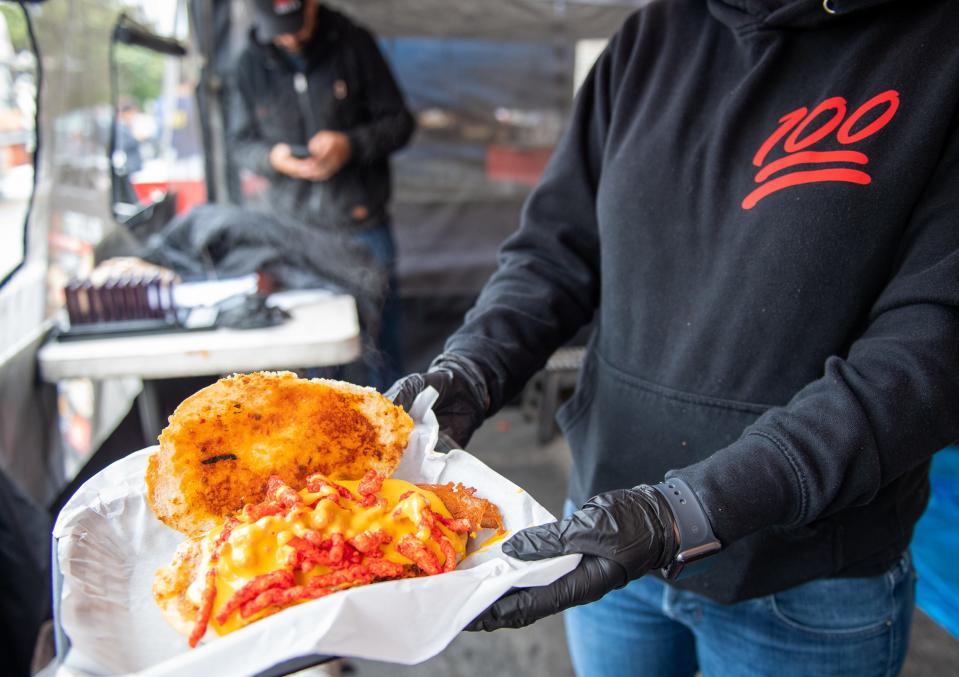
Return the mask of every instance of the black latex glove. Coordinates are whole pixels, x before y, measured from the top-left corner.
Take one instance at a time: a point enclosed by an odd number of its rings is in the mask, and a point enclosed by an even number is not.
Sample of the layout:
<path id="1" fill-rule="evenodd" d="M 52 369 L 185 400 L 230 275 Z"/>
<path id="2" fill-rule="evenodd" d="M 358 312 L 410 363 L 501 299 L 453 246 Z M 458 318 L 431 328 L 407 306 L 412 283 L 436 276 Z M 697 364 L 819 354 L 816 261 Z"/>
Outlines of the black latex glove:
<path id="1" fill-rule="evenodd" d="M 674 558 L 678 546 L 672 511 L 662 495 L 650 486 L 641 485 L 632 489 L 610 491 L 592 498 L 578 511 L 560 521 L 526 529 L 516 534 L 503 544 L 503 552 L 520 560 L 538 560 L 573 553 L 583 553 L 581 563 L 569 574 L 546 586 L 512 589 L 470 623 L 466 629 L 491 631 L 500 628 L 518 628 L 570 607 L 591 602 L 656 568 L 662 568 Z"/>
<path id="2" fill-rule="evenodd" d="M 486 417 L 489 401 L 485 380 L 480 369 L 472 360 L 455 354 L 443 353 L 435 359 L 426 373 L 411 374 L 400 379 L 385 392 L 385 396 L 408 411 L 418 394 L 429 385 L 438 391 L 439 396 L 432 409 L 437 417 L 441 434 L 450 438 L 462 449 Z"/>

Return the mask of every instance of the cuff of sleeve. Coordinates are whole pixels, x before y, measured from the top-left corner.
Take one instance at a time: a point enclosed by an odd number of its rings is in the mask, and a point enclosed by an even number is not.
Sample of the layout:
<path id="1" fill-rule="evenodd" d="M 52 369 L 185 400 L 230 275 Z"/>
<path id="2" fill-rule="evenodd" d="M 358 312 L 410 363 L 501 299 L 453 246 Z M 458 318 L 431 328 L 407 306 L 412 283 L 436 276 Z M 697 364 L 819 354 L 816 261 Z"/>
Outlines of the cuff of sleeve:
<path id="1" fill-rule="evenodd" d="M 365 135 L 360 131 L 355 130 L 353 131 L 345 132 L 350 144 L 350 158 L 352 162 L 367 163 L 369 160 L 369 150 Z"/>
<path id="2" fill-rule="evenodd" d="M 272 146 L 265 146 L 260 154 L 258 152 L 257 169 L 256 173 L 269 178 L 275 178 L 279 173 L 274 169 L 270 160 L 270 156 L 272 152 Z"/>
<path id="3" fill-rule="evenodd" d="M 789 525 L 800 522 L 805 512 L 806 500 L 805 483 L 791 452 L 773 437 L 761 432 L 753 432 L 698 463 L 667 473 L 666 478 L 678 478 L 686 482 L 694 491 L 708 518 L 716 537 L 725 545 L 765 528 L 776 525 Z"/>

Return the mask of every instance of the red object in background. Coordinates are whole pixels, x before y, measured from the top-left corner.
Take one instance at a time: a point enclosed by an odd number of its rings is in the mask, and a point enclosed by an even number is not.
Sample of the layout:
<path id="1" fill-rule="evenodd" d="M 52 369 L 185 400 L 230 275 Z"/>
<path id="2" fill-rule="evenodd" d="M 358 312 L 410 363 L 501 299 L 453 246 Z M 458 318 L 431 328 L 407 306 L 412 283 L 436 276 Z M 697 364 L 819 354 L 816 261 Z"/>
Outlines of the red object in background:
<path id="1" fill-rule="evenodd" d="M 506 181 L 531 186 L 537 184 L 548 162 L 553 150 L 552 148 L 535 148 L 527 149 L 508 146 L 491 145 L 487 147 L 486 158 L 486 169 L 487 177 L 493 181 Z"/>
<path id="2" fill-rule="evenodd" d="M 262 176 L 246 172 L 241 172 L 241 191 L 246 198 L 261 198 L 265 196 L 269 188 L 269 179 Z"/>
<path id="3" fill-rule="evenodd" d="M 20 143 L 10 145 L 3 149 L 5 166 L 11 167 L 32 163 L 32 155 L 26 149 L 25 144 Z"/>
<path id="4" fill-rule="evenodd" d="M 178 180 L 159 182 L 134 182 L 133 187 L 137 196 L 141 202 L 148 204 L 153 201 L 152 195 L 157 191 L 165 193 L 171 190 L 176 191 L 176 215 L 186 213 L 195 206 L 207 203 L 207 195 L 205 182 L 201 179 L 194 180 Z"/>

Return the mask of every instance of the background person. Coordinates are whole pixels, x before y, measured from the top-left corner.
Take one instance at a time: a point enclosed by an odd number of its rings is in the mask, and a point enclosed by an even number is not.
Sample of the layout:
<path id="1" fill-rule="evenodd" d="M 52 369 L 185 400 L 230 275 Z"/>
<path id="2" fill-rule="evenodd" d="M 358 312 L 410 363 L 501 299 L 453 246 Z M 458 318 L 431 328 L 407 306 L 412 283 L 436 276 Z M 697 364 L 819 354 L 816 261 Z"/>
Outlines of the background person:
<path id="1" fill-rule="evenodd" d="M 514 397 L 553 352 L 591 320 L 595 322 L 577 390 L 558 417 L 573 454 L 568 518 L 513 535 L 503 551 L 526 560 L 584 552 L 580 567 L 552 585 L 510 592 L 474 621 L 472 628 L 518 627 L 564 609 L 572 661 L 578 674 L 716 675 L 889 675 L 898 672 L 907 650 L 915 584 L 907 548 L 927 499 L 930 456 L 959 437 L 959 142 L 959 48 L 959 4 L 952 2 L 678 0 L 653 2 L 630 18 L 599 59 L 579 94 L 570 125 L 524 211 L 520 230 L 503 246 L 498 270 L 430 370 L 395 383 L 389 394 L 405 406 L 428 384 L 441 392 L 435 408 L 442 430 L 463 446 L 480 422 Z M 712 553 L 707 570 L 670 582 L 646 573 L 679 569 L 679 554 Z"/>
<path id="2" fill-rule="evenodd" d="M 132 205 L 139 205 L 139 199 L 132 184 L 132 176 L 143 168 L 143 160 L 140 145 L 140 141 L 135 134 L 135 124 L 139 109 L 133 101 L 127 100 L 121 100 L 118 105 L 115 135 L 115 147 L 113 160 L 115 173 L 114 192 L 114 201 Z"/>
<path id="3" fill-rule="evenodd" d="M 395 251 L 388 208 L 391 189 L 389 155 L 408 143 L 415 125 L 387 64 L 370 32 L 333 10 L 311 0 L 250 0 L 254 25 L 247 44 L 236 65 L 236 100 L 230 111 L 230 135 L 234 157 L 241 167 L 270 179 L 269 206 L 276 213 L 320 228 L 341 230 L 367 246 L 379 264 L 389 272 L 390 290 L 384 307 L 380 335 L 373 341 L 383 354 L 368 356 L 371 384 L 383 388 L 401 373 L 400 327 L 395 271 Z"/>

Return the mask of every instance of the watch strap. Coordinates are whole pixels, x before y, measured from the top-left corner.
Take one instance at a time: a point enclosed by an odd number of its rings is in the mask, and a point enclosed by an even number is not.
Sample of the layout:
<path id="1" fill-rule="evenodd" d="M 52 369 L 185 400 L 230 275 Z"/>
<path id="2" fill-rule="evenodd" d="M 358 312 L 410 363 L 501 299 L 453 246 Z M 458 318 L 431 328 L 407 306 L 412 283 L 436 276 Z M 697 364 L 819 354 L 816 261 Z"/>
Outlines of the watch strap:
<path id="1" fill-rule="evenodd" d="M 684 480 L 677 478 L 671 478 L 653 486 L 665 499 L 670 506 L 679 534 L 679 544 L 677 553 L 672 562 L 661 571 L 667 579 L 676 579 L 690 563 L 699 560 L 720 550 L 722 546 L 715 536 L 707 516 L 698 498 Z"/>

